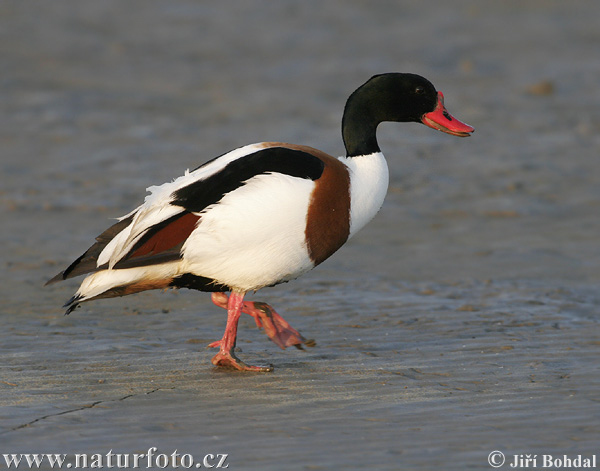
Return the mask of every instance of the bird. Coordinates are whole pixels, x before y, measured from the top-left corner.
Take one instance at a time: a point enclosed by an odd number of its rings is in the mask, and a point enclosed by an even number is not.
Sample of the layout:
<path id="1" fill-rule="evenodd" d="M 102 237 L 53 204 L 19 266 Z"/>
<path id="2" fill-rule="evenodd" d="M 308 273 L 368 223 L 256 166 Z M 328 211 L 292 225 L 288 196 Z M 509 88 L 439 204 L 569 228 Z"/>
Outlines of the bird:
<path id="1" fill-rule="evenodd" d="M 272 341 L 282 348 L 313 346 L 315 341 L 306 339 L 267 303 L 244 301 L 245 294 L 293 280 L 325 261 L 372 219 L 382 206 L 389 182 L 388 166 L 377 141 L 376 130 L 381 122 L 416 122 L 454 136 L 468 137 L 475 128 L 451 116 L 444 105 L 444 96 L 431 82 L 420 75 L 394 72 L 374 75 L 351 94 L 345 104 L 342 120 L 342 135 L 346 155 L 336 157 L 311 147 L 280 142 L 261 142 L 237 148 L 211 160 L 167 183 L 149 187 L 143 203 L 100 234 L 88 250 L 46 284 L 86 275 L 78 289 L 65 305 L 67 315 L 82 303 L 98 299 L 123 296 L 154 289 L 181 288 L 210 292 L 213 304 L 228 310 L 224 336 L 208 346 L 219 349 L 211 362 L 216 367 L 242 371 L 273 372 L 273 365 L 250 365 L 240 359 L 235 352 L 238 322 L 242 313 L 250 314 Z"/>

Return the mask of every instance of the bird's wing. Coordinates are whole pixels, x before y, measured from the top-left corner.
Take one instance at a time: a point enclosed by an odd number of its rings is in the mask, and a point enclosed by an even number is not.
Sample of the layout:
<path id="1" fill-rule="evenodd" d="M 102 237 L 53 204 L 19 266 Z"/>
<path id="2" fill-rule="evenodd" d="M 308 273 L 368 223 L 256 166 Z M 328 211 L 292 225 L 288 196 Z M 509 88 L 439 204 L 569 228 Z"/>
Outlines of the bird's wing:
<path id="1" fill-rule="evenodd" d="M 224 196 L 240 187 L 251 178 L 261 174 L 280 173 L 300 178 L 315 180 L 321 176 L 325 164 L 314 149 L 275 143 L 261 143 L 239 148 L 210 161 L 191 172 L 187 171 L 184 175 L 171 182 L 148 188 L 149 194 L 142 205 L 123 217 L 116 223 L 96 238 L 96 243 L 66 269 L 51 279 L 50 283 L 103 269 L 119 269 L 163 263 L 179 259 L 181 255 L 181 247 L 197 225 L 201 223 L 202 213 L 221 200 Z"/>

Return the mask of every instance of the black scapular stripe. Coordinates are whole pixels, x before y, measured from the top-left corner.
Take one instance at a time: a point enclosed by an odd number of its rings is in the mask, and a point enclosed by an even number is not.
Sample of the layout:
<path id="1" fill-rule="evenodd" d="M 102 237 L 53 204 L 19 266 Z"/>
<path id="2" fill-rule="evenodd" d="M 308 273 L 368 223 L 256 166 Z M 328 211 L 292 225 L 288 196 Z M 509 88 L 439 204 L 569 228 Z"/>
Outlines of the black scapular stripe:
<path id="1" fill-rule="evenodd" d="M 200 212 L 208 206 L 217 202 L 226 194 L 242 186 L 244 182 L 257 175 L 268 173 L 279 173 L 299 178 L 315 180 L 321 176 L 325 164 L 317 157 L 309 153 L 284 147 L 269 147 L 231 162 L 219 172 L 204 179 L 193 183 L 174 192 L 172 196 L 173 200 L 171 204 L 183 207 L 187 210 L 193 212 Z"/>

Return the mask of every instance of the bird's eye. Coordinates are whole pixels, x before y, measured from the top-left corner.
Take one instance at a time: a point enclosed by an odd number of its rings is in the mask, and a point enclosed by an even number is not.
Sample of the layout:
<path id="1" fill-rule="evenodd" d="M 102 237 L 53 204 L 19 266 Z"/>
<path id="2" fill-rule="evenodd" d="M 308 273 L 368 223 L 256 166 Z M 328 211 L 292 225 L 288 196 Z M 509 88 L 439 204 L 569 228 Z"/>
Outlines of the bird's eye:
<path id="1" fill-rule="evenodd" d="M 417 88 L 416 86 L 415 92 L 418 96 L 419 95 L 423 94 L 425 90 L 424 89 L 422 86 L 418 86 Z"/>

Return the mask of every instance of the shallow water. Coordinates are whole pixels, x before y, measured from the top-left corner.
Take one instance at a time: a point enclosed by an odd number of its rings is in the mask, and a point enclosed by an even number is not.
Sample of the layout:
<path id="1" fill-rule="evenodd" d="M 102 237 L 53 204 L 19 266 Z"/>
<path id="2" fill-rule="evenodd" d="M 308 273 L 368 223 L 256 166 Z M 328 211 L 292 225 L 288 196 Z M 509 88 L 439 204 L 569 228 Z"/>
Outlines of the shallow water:
<path id="1" fill-rule="evenodd" d="M 597 104 L 598 51 L 597 6 L 588 2 L 439 2 L 426 8 L 406 2 L 281 2 L 262 9 L 245 2 L 209 5 L 180 1 L 167 3 L 103 2 L 54 3 L 41 14 L 32 2 L 0 5 L 2 82 L 0 106 L 2 246 L 1 310 L 0 453 L 25 452 L 77 453 L 142 452 L 155 445 L 162 453 L 228 453 L 230 469 L 488 469 L 488 453 L 577 455 L 597 453 L 599 310 L 600 113 Z M 84 251 L 113 218 L 126 213 L 142 201 L 145 187 L 171 179 L 222 152 L 249 142 L 277 140 L 308 144 L 334 154 L 342 153 L 339 120 L 346 95 L 373 74 L 392 70 L 422 73 L 444 92 L 450 113 L 476 127 L 475 136 L 460 140 L 417 125 L 382 124 L 378 139 L 390 163 L 391 185 L 385 205 L 376 219 L 327 262 L 300 280 L 260 292 L 252 298 L 270 302 L 317 347 L 303 351 L 277 349 L 247 318 L 240 323 L 242 358 L 276 365 L 272 375 L 243 375 L 212 370 L 205 345 L 221 336 L 226 319 L 205 293 L 155 292 L 89 304 L 65 318 L 60 307 L 76 288 L 75 281 L 42 289 L 43 283 Z"/>

